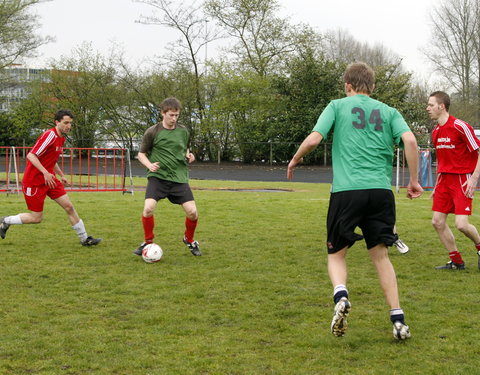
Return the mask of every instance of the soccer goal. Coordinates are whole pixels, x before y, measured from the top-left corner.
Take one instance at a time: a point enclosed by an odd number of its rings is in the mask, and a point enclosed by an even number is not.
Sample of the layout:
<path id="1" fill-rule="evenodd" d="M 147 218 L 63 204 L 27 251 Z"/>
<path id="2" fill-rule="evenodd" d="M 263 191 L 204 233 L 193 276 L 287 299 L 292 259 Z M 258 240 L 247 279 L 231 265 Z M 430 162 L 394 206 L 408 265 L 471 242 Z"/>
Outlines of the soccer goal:
<path id="1" fill-rule="evenodd" d="M 128 149 L 120 148 L 64 148 L 57 163 L 63 171 L 68 181 L 64 188 L 68 191 L 87 192 L 112 191 L 133 194 L 133 181 L 131 168 L 130 153 Z M 26 156 L 30 149 L 29 147 L 0 147 L 0 193 L 15 194 L 21 192 L 21 181 L 26 164 Z"/>

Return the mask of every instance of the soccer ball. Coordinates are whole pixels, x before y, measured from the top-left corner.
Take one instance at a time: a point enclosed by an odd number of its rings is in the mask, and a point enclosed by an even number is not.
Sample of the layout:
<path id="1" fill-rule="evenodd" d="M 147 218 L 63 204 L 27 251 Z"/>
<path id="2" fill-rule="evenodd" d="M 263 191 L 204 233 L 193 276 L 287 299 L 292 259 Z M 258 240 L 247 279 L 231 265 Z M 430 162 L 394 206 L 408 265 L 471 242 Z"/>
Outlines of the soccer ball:
<path id="1" fill-rule="evenodd" d="M 154 263 L 160 261 L 161 258 L 163 254 L 163 251 L 160 246 L 154 243 L 150 243 L 152 244 L 148 244 L 143 248 L 142 253 L 142 257 L 145 262 L 150 263 Z"/>

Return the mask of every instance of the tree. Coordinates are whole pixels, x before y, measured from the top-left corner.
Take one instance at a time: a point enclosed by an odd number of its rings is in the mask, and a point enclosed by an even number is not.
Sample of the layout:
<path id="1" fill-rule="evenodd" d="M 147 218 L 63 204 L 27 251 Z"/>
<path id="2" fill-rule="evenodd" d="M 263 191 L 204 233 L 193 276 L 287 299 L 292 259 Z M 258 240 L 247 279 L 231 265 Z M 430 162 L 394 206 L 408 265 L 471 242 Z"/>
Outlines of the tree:
<path id="1" fill-rule="evenodd" d="M 0 3 L 0 69 L 12 64 L 19 58 L 32 56 L 38 47 L 51 41 L 50 37 L 42 37 L 35 35 L 34 31 L 38 26 L 35 16 L 29 13 L 29 9 L 43 0 L 2 0 Z"/>
<path id="2" fill-rule="evenodd" d="M 295 51 L 296 47 L 295 29 L 290 26 L 287 21 L 278 17 L 275 13 L 279 8 L 278 0 L 207 0 L 206 8 L 211 17 L 217 20 L 228 36 L 238 41 L 229 51 L 236 57 L 238 65 L 248 67 L 262 77 L 275 70 L 276 64 L 282 61 L 284 55 Z"/>
<path id="3" fill-rule="evenodd" d="M 0 146 L 11 146 L 16 144 L 13 140 L 13 136 L 15 125 L 11 115 L 5 112 L 0 112 Z"/>
<path id="4" fill-rule="evenodd" d="M 322 48 L 324 52 L 325 58 L 329 60 L 347 64 L 356 61 L 362 61 L 374 67 L 394 64 L 398 65 L 401 61 L 400 57 L 380 43 L 373 46 L 366 42 L 361 42 L 357 40 L 347 31 L 339 28 L 338 30 L 330 31 L 326 33 L 322 41 Z"/>
<path id="5" fill-rule="evenodd" d="M 209 120 L 209 134 L 213 135 L 211 139 L 216 141 L 216 146 L 220 147 L 222 160 L 231 160 L 236 157 L 240 157 L 245 162 L 253 162 L 269 158 L 268 144 L 272 133 L 268 127 L 275 125 L 272 117 L 277 100 L 276 100 L 270 77 L 259 77 L 254 71 L 239 71 L 232 66 L 224 64 L 212 65 L 211 74 L 215 82 L 215 93 L 210 101 Z M 210 146 L 214 146 L 211 141 Z"/>
<path id="6" fill-rule="evenodd" d="M 458 99 L 456 105 L 461 108 L 467 108 L 466 113 L 473 106 L 477 107 L 480 99 L 480 0 L 444 0 L 434 7 L 431 15 L 432 29 L 432 35 L 431 42 L 425 53 L 435 68 L 449 84 L 454 92 L 454 96 Z M 463 118 L 467 121 L 480 120 L 478 108 L 475 114 Z"/>
<path id="7" fill-rule="evenodd" d="M 21 144 L 32 145 L 36 138 L 40 135 L 42 131 L 53 126 L 53 109 L 51 108 L 52 100 L 43 89 L 45 83 L 41 81 L 34 81 L 29 83 L 29 87 L 30 95 L 12 108 L 11 115 L 12 120 L 15 125 L 11 132 L 10 137 L 14 139 L 17 145 Z"/>
<path id="8" fill-rule="evenodd" d="M 174 44 L 171 49 L 172 53 L 169 57 L 172 67 L 180 67 L 182 71 L 193 71 L 193 88 L 195 95 L 195 104 L 190 115 L 197 117 L 198 121 L 191 123 L 191 136 L 195 139 L 197 130 L 197 124 L 202 125 L 205 117 L 205 98 L 204 89 L 201 80 L 203 75 L 200 68 L 202 63 L 200 56 L 200 52 L 204 49 L 209 42 L 218 39 L 219 35 L 213 32 L 208 24 L 208 19 L 203 12 L 203 6 L 195 3 L 191 4 L 182 3 L 174 8 L 172 1 L 164 0 L 134 0 L 134 2 L 143 3 L 152 6 L 161 13 L 148 16 L 141 16 L 138 22 L 146 24 L 162 25 L 177 30 L 181 35 L 181 39 Z M 192 74 L 187 74 L 187 77 L 192 77 Z"/>
<path id="9" fill-rule="evenodd" d="M 98 142 L 97 133 L 105 123 L 105 113 L 102 108 L 115 92 L 114 88 L 116 76 L 116 71 L 112 61 L 93 51 L 89 44 L 85 44 L 73 51 L 72 57 L 62 57 L 57 60 L 52 61 L 52 67 L 49 78 L 44 81 L 34 82 L 31 87 L 31 94 L 15 110 L 15 116 L 19 125 L 23 124 L 23 128 L 36 129 L 41 129 L 51 126 L 53 115 L 56 111 L 63 108 L 72 110 L 75 116 L 74 125 L 69 135 L 69 143 L 74 147 L 93 147 Z"/>

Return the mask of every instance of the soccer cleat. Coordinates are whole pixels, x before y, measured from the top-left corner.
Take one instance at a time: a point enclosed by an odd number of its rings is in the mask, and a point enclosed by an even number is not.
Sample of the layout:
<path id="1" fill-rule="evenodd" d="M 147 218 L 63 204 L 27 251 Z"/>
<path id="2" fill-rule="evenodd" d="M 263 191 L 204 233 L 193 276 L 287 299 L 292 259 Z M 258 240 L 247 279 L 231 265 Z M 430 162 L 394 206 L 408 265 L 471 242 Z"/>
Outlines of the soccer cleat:
<path id="1" fill-rule="evenodd" d="M 347 328 L 347 317 L 349 313 L 351 307 L 350 303 L 346 297 L 342 297 L 337 303 L 334 309 L 334 313 L 331 325 L 331 331 L 333 335 L 339 337 L 344 336 L 345 332 Z"/>
<path id="2" fill-rule="evenodd" d="M 480 271 L 480 251 L 477 252 L 478 256 L 478 268 Z"/>
<path id="3" fill-rule="evenodd" d="M 460 270 L 464 270 L 465 268 L 465 263 L 463 262 L 460 264 L 456 263 L 452 261 L 449 261 L 446 265 L 440 266 L 435 267 L 435 268 L 440 270 L 442 269 L 446 269 L 453 270 L 455 269 Z"/>
<path id="4" fill-rule="evenodd" d="M 9 224 L 5 223 L 4 218 L 5 220 L 5 217 L 1 217 L 0 220 L 0 237 L 3 239 L 5 239 L 6 233 L 10 226 Z"/>
<path id="5" fill-rule="evenodd" d="M 409 247 L 400 239 L 397 239 L 393 244 L 401 254 L 405 254 L 409 251 Z"/>
<path id="6" fill-rule="evenodd" d="M 133 254 L 140 256 L 142 256 L 142 252 L 143 250 L 147 244 L 148 243 L 145 242 L 141 243 L 139 247 L 135 250 L 134 249 Z"/>
<path id="7" fill-rule="evenodd" d="M 202 254 L 199 248 L 199 243 L 196 241 L 190 242 L 189 243 L 185 237 L 184 236 L 183 241 L 187 246 L 191 252 L 194 256 L 201 256 Z"/>
<path id="8" fill-rule="evenodd" d="M 85 240 L 81 242 L 82 246 L 94 246 L 100 243 L 103 240 L 100 238 L 93 238 L 92 236 L 88 236 Z"/>
<path id="9" fill-rule="evenodd" d="M 411 337 L 411 334 L 409 330 L 409 326 L 399 321 L 396 321 L 393 325 L 393 335 L 395 339 L 399 340 L 403 340 L 407 339 Z"/>

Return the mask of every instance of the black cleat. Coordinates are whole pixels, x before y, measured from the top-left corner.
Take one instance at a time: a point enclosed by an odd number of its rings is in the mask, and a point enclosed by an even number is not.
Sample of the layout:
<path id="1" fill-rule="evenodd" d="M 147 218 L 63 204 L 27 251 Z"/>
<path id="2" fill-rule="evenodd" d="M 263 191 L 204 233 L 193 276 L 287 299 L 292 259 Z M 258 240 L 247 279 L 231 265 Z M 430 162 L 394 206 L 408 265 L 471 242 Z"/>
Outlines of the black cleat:
<path id="1" fill-rule="evenodd" d="M 100 243 L 103 240 L 100 238 L 93 238 L 92 236 L 88 236 L 85 240 L 81 242 L 82 246 L 94 246 Z"/>
<path id="2" fill-rule="evenodd" d="M 199 248 L 199 243 L 196 241 L 191 242 L 191 243 L 187 241 L 187 240 L 184 236 L 183 241 L 187 246 L 191 252 L 194 256 L 201 256 L 202 254 Z"/>
<path id="3" fill-rule="evenodd" d="M 460 264 L 458 264 L 452 261 L 449 261 L 446 265 L 434 267 L 437 269 L 440 270 L 446 269 L 447 270 L 464 270 L 465 268 L 465 263 L 463 262 Z"/>
<path id="4" fill-rule="evenodd" d="M 133 251 L 133 255 L 134 254 L 138 256 L 142 256 L 142 252 L 145 247 L 148 244 L 145 242 L 143 242 L 137 249 Z"/>
<path id="5" fill-rule="evenodd" d="M 1 217 L 0 220 L 0 237 L 3 239 L 5 239 L 6 233 L 10 226 L 9 224 L 5 223 L 4 218 L 5 220 L 5 217 Z"/>

